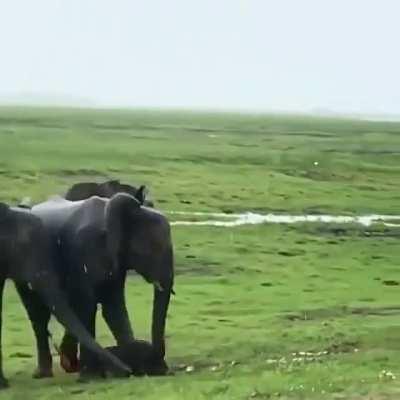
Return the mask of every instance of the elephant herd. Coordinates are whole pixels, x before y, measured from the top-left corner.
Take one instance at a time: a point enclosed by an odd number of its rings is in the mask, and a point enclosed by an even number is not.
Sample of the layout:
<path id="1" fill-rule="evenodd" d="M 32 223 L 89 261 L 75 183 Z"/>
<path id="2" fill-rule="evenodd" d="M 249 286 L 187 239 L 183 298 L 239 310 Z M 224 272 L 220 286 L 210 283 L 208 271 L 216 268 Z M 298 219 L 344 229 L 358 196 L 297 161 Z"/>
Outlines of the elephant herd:
<path id="1" fill-rule="evenodd" d="M 0 341 L 3 288 L 7 278 L 14 281 L 17 291 L 27 311 L 36 338 L 38 362 L 34 377 L 52 377 L 52 358 L 50 350 L 48 324 L 52 313 L 65 328 L 65 332 L 59 349 L 61 365 L 67 372 L 80 372 L 81 378 L 110 374 L 117 376 L 127 376 L 131 374 L 165 374 L 168 368 L 165 362 L 165 330 L 167 314 L 174 283 L 174 271 L 173 248 L 169 222 L 165 216 L 153 208 L 154 204 L 146 198 L 145 186 L 138 188 L 115 181 L 100 183 L 79 183 L 72 186 L 63 197 L 54 198 L 31 207 L 22 206 L 12 207 L 0 202 Z M 133 269 L 154 287 L 151 335 L 151 343 L 135 340 L 125 301 L 124 288 L 128 269 Z M 118 345 L 103 349 L 95 340 L 95 322 L 98 303 L 102 306 L 102 315 Z M 0 350 L 0 387 L 6 387 L 8 383 L 4 376 Z"/>

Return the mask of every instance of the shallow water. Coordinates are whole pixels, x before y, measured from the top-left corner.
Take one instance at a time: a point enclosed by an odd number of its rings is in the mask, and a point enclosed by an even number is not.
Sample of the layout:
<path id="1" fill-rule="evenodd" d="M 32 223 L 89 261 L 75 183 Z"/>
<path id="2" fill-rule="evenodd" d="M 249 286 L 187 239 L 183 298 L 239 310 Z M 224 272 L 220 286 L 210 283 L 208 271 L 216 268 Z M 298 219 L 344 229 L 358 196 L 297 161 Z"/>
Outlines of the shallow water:
<path id="1" fill-rule="evenodd" d="M 400 215 L 385 215 L 375 214 L 356 216 L 324 215 L 304 215 L 266 214 L 261 214 L 249 212 L 238 214 L 210 213 L 204 212 L 177 211 L 171 211 L 166 214 L 188 216 L 189 218 L 184 220 L 177 220 L 170 223 L 173 225 L 188 225 L 232 227 L 244 225 L 255 225 L 267 223 L 283 224 L 304 223 L 354 223 L 367 226 L 380 222 L 387 226 L 400 227 Z M 209 219 L 199 221 L 191 220 L 189 216 L 198 217 L 209 217 Z M 399 224 L 392 222 L 399 221 Z"/>

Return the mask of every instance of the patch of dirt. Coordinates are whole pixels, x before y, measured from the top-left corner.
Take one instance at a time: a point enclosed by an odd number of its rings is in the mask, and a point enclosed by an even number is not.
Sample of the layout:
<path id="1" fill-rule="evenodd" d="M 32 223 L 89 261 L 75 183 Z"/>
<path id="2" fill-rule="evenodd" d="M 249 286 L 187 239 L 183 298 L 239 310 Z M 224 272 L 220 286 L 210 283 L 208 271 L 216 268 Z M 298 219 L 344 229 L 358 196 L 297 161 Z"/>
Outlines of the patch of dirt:
<path id="1" fill-rule="evenodd" d="M 254 249 L 248 246 L 247 247 L 239 246 L 237 247 L 235 248 L 237 249 L 235 249 L 238 254 L 250 254 L 254 252 Z"/>
<path id="2" fill-rule="evenodd" d="M 82 168 L 80 169 L 63 169 L 49 172 L 49 174 L 60 176 L 91 176 L 89 177 L 94 176 L 103 177 L 104 173 L 91 169 L 86 169 Z"/>
<path id="3" fill-rule="evenodd" d="M 385 307 L 361 307 L 353 308 L 351 309 L 351 313 L 357 315 L 367 315 L 382 316 L 395 315 L 400 314 L 400 306 L 387 306 Z"/>
<path id="4" fill-rule="evenodd" d="M 340 244 L 340 241 L 336 240 L 329 240 L 325 243 L 335 245 L 337 244 Z"/>
<path id="5" fill-rule="evenodd" d="M 274 285 L 270 282 L 264 282 L 260 284 L 262 287 L 270 287 Z"/>
<path id="6" fill-rule="evenodd" d="M 336 135 L 328 132 L 322 131 L 293 131 L 291 132 L 287 132 L 288 135 L 292 136 L 296 136 L 313 137 L 327 139 L 331 138 L 335 139 L 336 137 Z"/>
<path id="7" fill-rule="evenodd" d="M 222 212 L 226 214 L 233 214 L 234 212 L 235 211 L 229 208 L 222 207 L 221 209 L 221 213 Z"/>
<path id="8" fill-rule="evenodd" d="M 305 251 L 296 249 L 298 250 L 289 250 L 279 251 L 276 253 L 282 256 L 288 257 L 292 257 L 299 256 L 305 254 Z"/>
<path id="9" fill-rule="evenodd" d="M 78 389 L 72 389 L 70 392 L 71 395 L 76 395 L 81 394 L 85 392 L 85 390 L 81 388 L 76 388 Z"/>
<path id="10" fill-rule="evenodd" d="M 228 143 L 228 144 L 235 147 L 246 148 L 256 148 L 260 146 L 257 144 L 251 144 L 237 143 L 232 142 Z"/>
<path id="11" fill-rule="evenodd" d="M 286 313 L 282 317 L 291 321 L 299 321 L 306 322 L 310 320 L 316 320 L 332 318 L 336 317 L 340 317 L 348 315 L 357 315 L 364 316 L 366 315 L 383 316 L 397 315 L 400 314 L 400 306 L 393 306 L 371 307 L 353 307 L 341 306 L 343 307 L 314 309 L 304 310 L 294 313 Z"/>
<path id="12" fill-rule="evenodd" d="M 392 280 L 386 280 L 382 281 L 383 284 L 387 286 L 398 286 L 400 283 L 398 281 Z"/>
<path id="13" fill-rule="evenodd" d="M 326 210 L 326 206 L 322 206 L 315 205 L 317 206 L 312 206 L 304 208 L 303 211 L 304 214 L 316 215 L 320 215 L 329 214 L 328 210 Z"/>
<path id="14" fill-rule="evenodd" d="M 369 149 L 358 149 L 350 151 L 355 154 L 363 154 L 380 155 L 389 154 L 393 155 L 400 154 L 400 150 L 386 149 L 379 149 L 375 150 Z"/>
<path id="15" fill-rule="evenodd" d="M 333 267 L 330 267 L 330 269 L 338 271 L 345 271 L 348 269 L 344 267 L 335 266 L 331 266 Z"/>
<path id="16" fill-rule="evenodd" d="M 21 352 L 16 352 L 11 354 L 10 353 L 10 358 L 22 358 L 24 359 L 33 358 L 33 355 L 27 353 Z"/>
<path id="17" fill-rule="evenodd" d="M 185 274 L 194 275 L 220 276 L 221 275 L 220 271 L 216 268 L 212 268 L 216 266 L 212 264 L 214 263 L 194 264 L 186 264 L 186 262 L 183 266 L 181 262 L 180 264 L 177 265 L 176 270 L 175 269 L 177 275 L 187 275 Z"/>
<path id="18" fill-rule="evenodd" d="M 332 354 L 347 353 L 352 353 L 356 351 L 358 351 L 359 343 L 360 342 L 352 341 L 342 341 L 344 342 L 335 343 L 331 344 L 326 350 L 327 352 Z"/>
<path id="19" fill-rule="evenodd" d="M 332 224 L 321 224 L 316 227 L 310 226 L 303 226 L 302 228 L 305 232 L 322 236 L 349 237 L 354 237 L 373 238 L 380 237 L 384 238 L 389 237 L 400 237 L 400 229 L 393 227 L 377 227 L 369 226 L 371 227 L 355 226 L 354 225 L 348 226 L 340 226 Z M 330 240 L 328 243 L 331 244 L 337 244 L 338 242 Z"/>

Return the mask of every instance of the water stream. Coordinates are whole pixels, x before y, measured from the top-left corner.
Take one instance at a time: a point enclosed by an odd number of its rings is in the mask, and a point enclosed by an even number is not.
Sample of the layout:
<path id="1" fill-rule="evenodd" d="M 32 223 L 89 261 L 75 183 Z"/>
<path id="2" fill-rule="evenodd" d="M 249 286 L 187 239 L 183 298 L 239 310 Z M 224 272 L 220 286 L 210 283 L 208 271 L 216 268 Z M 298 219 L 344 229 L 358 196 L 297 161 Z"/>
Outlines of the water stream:
<path id="1" fill-rule="evenodd" d="M 308 223 L 335 223 L 339 224 L 348 223 L 353 223 L 365 226 L 369 226 L 375 223 L 381 223 L 387 226 L 394 227 L 400 227 L 400 215 L 386 215 L 374 214 L 355 216 L 331 215 L 298 215 L 276 214 L 272 213 L 266 214 L 247 212 L 239 214 L 232 214 L 205 212 L 179 211 L 170 211 L 166 214 L 177 216 L 183 216 L 182 220 L 176 220 L 170 223 L 173 225 L 206 226 L 235 227 L 245 225 L 255 225 L 268 223 L 281 224 Z M 204 217 L 204 220 L 196 220 L 196 217 Z M 190 217 L 195 217 L 192 221 Z"/>

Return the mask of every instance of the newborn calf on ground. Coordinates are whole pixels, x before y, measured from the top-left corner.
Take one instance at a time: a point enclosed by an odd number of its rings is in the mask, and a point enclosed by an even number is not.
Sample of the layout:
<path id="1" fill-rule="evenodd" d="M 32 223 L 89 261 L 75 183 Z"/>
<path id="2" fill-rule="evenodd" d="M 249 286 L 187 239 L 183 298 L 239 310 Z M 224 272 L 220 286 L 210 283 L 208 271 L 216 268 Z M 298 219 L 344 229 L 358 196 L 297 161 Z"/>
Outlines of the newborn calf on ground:
<path id="1" fill-rule="evenodd" d="M 151 343 L 140 340 L 136 340 L 127 345 L 121 346 L 106 347 L 106 349 L 112 353 L 132 369 L 132 375 L 138 376 L 147 375 L 166 375 L 168 372 L 168 367 L 165 360 L 157 355 Z"/>
<path id="2" fill-rule="evenodd" d="M 144 376 L 142 375 L 157 376 L 166 375 L 168 372 L 168 367 L 165 360 L 157 355 L 151 343 L 141 340 L 135 340 L 126 345 L 105 347 L 105 349 L 112 353 L 127 365 L 132 370 L 131 374 L 135 376 Z M 84 366 L 75 361 L 72 366 L 68 359 L 62 354 L 61 363 L 62 367 L 68 372 L 77 372 L 80 368 L 84 368 Z M 98 373 L 103 376 L 108 371 L 101 370 L 99 369 Z M 104 367 L 99 364 L 99 368 Z"/>

